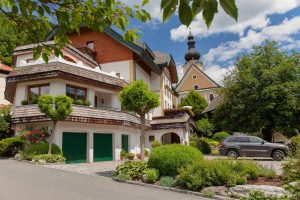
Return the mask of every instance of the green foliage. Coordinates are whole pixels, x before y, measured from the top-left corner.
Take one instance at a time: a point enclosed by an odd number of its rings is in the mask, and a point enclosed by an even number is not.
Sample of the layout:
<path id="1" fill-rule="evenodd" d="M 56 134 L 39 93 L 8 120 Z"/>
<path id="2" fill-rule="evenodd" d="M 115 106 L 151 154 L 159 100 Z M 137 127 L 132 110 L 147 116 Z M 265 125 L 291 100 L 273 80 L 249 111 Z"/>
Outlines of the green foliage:
<path id="1" fill-rule="evenodd" d="M 148 166 L 146 162 L 142 161 L 125 161 L 124 163 L 118 166 L 114 172 L 113 176 L 116 177 L 121 174 L 127 175 L 131 177 L 131 179 L 140 178 L 141 178 L 144 172 L 147 168 Z"/>
<path id="2" fill-rule="evenodd" d="M 34 144 L 30 145 L 21 152 L 21 159 L 26 160 L 32 160 L 35 155 L 38 155 L 47 154 L 49 146 L 49 144 L 47 143 L 37 143 L 39 144 Z M 52 154 L 62 155 L 62 151 L 61 151 L 60 147 L 54 144 L 53 143 L 52 150 Z"/>
<path id="3" fill-rule="evenodd" d="M 152 141 L 151 144 L 152 149 L 156 147 L 162 146 L 162 143 L 159 141 Z"/>
<path id="4" fill-rule="evenodd" d="M 174 185 L 175 181 L 173 177 L 169 176 L 162 176 L 160 179 L 160 186 L 167 187 L 172 187 Z"/>
<path id="5" fill-rule="evenodd" d="M 79 99 L 78 98 L 75 102 L 76 105 L 83 105 L 84 104 L 83 100 Z"/>
<path id="6" fill-rule="evenodd" d="M 128 154 L 127 152 L 127 157 L 129 160 L 133 160 L 135 156 L 135 154 L 130 152 Z"/>
<path id="7" fill-rule="evenodd" d="M 83 105 L 84 103 L 84 105 L 89 107 L 91 104 L 92 103 L 88 100 L 85 100 L 87 101 L 84 101 Z"/>
<path id="8" fill-rule="evenodd" d="M 210 154 L 211 152 L 211 147 L 209 143 L 208 144 L 208 139 L 206 138 L 200 138 L 196 136 L 190 138 L 190 146 L 192 146 L 198 149 L 204 154 Z"/>
<path id="9" fill-rule="evenodd" d="M 132 111 L 140 115 L 143 115 L 147 113 L 151 110 L 155 108 L 160 105 L 159 100 L 159 95 L 149 90 L 148 85 L 142 80 L 138 80 L 134 82 L 131 85 L 125 86 L 119 94 L 120 101 L 122 105 L 122 106 L 125 110 Z"/>
<path id="10" fill-rule="evenodd" d="M 143 180 L 145 180 L 145 182 L 152 183 L 153 183 L 158 179 L 159 175 L 159 173 L 157 169 L 149 168 L 148 170 L 147 168 L 144 172 L 143 176 Z"/>
<path id="11" fill-rule="evenodd" d="M 14 132 L 11 128 L 11 114 L 10 116 L 11 110 L 11 106 L 2 106 L 4 107 L 0 108 L 0 140 L 6 138 L 13 136 Z"/>
<path id="12" fill-rule="evenodd" d="M 194 112 L 195 116 L 194 118 L 197 120 L 199 119 L 202 112 L 207 106 L 208 105 L 205 99 L 197 92 L 193 90 L 191 91 L 190 91 L 186 97 L 182 99 L 181 104 L 180 102 L 179 107 L 188 106 L 192 106 L 192 111 Z"/>
<path id="13" fill-rule="evenodd" d="M 260 171 L 258 176 L 262 177 L 266 177 L 268 179 L 273 179 L 276 175 L 276 174 L 275 170 L 266 168 L 262 168 Z"/>
<path id="14" fill-rule="evenodd" d="M 40 155 L 36 155 L 32 157 L 32 160 L 36 162 L 41 161 L 39 160 L 43 160 L 47 162 L 48 163 L 64 163 L 66 159 L 61 155 L 59 154 L 42 154 Z"/>
<path id="15" fill-rule="evenodd" d="M 145 157 L 148 157 L 149 153 L 150 152 L 146 149 L 145 148 L 144 153 Z"/>
<path id="16" fill-rule="evenodd" d="M 120 182 L 131 181 L 132 179 L 130 175 L 122 173 L 121 173 L 117 174 L 117 175 L 113 177 L 113 179 Z"/>
<path id="17" fill-rule="evenodd" d="M 295 156 L 295 158 L 289 158 L 289 160 L 283 164 L 283 176 L 286 183 L 287 181 L 287 183 L 295 181 L 300 180 L 300 152 L 298 151 Z"/>
<path id="18" fill-rule="evenodd" d="M 0 140 L 0 157 L 11 157 L 18 153 L 19 151 L 23 149 L 25 142 L 21 137 L 11 137 L 9 138 L 5 138 L 7 139 Z"/>
<path id="19" fill-rule="evenodd" d="M 126 156 L 126 152 L 123 148 L 120 153 L 121 156 L 125 157 Z"/>
<path id="20" fill-rule="evenodd" d="M 220 7 L 224 10 L 226 14 L 233 18 L 237 21 L 238 14 L 238 10 L 235 4 L 235 0 L 196 0 L 192 1 L 192 4 L 190 4 L 190 1 L 182 0 L 162 0 L 161 3 L 161 8 L 163 12 L 163 20 L 164 22 L 172 16 L 175 12 L 178 7 L 179 20 L 180 18 L 181 23 L 187 26 L 189 26 L 192 21 L 196 16 L 198 14 L 202 11 L 202 17 L 204 20 L 208 28 L 210 26 L 215 14 L 218 12 L 218 3 L 220 3 Z"/>
<path id="21" fill-rule="evenodd" d="M 297 135 L 291 138 L 291 145 L 293 149 L 291 150 L 295 151 L 292 153 L 298 153 L 296 152 L 300 151 L 300 134 L 297 134 Z"/>
<path id="22" fill-rule="evenodd" d="M 172 144 L 170 145 L 163 145 L 159 147 L 154 148 L 152 152 L 148 161 L 149 168 L 150 167 L 159 170 L 160 174 L 163 175 L 172 175 L 172 176 L 177 174 L 179 169 L 184 166 L 193 162 L 194 161 L 203 159 L 203 156 L 200 151 L 195 148 L 190 146 L 186 146 L 179 144 Z"/>
<path id="23" fill-rule="evenodd" d="M 57 121 L 64 120 L 72 111 L 72 104 L 73 100 L 69 97 L 64 95 L 54 97 L 54 98 L 50 95 L 44 95 L 39 97 L 38 104 L 40 111 L 43 113 L 53 121 Z"/>
<path id="24" fill-rule="evenodd" d="M 211 136 L 212 132 L 214 129 L 214 124 L 210 122 L 209 121 L 207 118 L 203 118 L 203 119 L 197 121 L 196 124 L 196 128 L 197 132 L 203 136 Z"/>
<path id="25" fill-rule="evenodd" d="M 275 131 L 281 131 L 284 133 L 288 130 L 298 128 L 300 121 L 300 98 L 299 94 L 300 90 L 300 55 L 294 52 L 290 53 L 280 50 L 276 42 L 272 41 L 267 41 L 261 46 L 253 47 L 253 52 L 238 59 L 235 64 L 236 68 L 223 81 L 224 86 L 219 90 L 220 94 L 223 98 L 214 112 L 215 120 L 215 124 L 220 128 L 227 130 L 232 130 L 246 132 L 262 132 L 264 140 L 271 141 L 272 135 Z"/>
<path id="26" fill-rule="evenodd" d="M 27 100 L 22 100 L 21 103 L 21 105 L 28 105 L 29 104 Z"/>
<path id="27" fill-rule="evenodd" d="M 257 163 L 251 162 L 240 161 L 218 160 L 203 160 L 201 161 L 197 161 L 180 169 L 177 178 L 178 183 L 183 186 L 191 190 L 198 190 L 204 187 L 213 186 L 218 186 L 225 185 L 230 187 L 234 186 L 238 184 L 245 184 L 248 178 L 254 177 L 261 169 Z M 251 170 L 252 167 L 255 167 L 255 169 Z"/>
<path id="28" fill-rule="evenodd" d="M 223 132 L 218 132 L 213 135 L 212 139 L 216 141 L 220 142 L 226 138 L 230 136 L 230 134 L 226 132 L 222 131 Z"/>
<path id="29" fill-rule="evenodd" d="M 18 39 L 22 45 L 23 43 L 23 39 L 29 37 L 36 43 L 44 42 L 45 35 L 51 31 L 53 27 L 51 23 L 56 22 L 57 35 L 53 38 L 57 45 L 50 45 L 42 43 L 35 48 L 34 53 L 34 59 L 41 57 L 47 62 L 49 54 L 53 53 L 57 56 L 62 55 L 61 48 L 70 43 L 68 35 L 70 33 L 79 33 L 80 28 L 83 24 L 87 27 L 96 32 L 103 32 L 106 27 L 114 26 L 123 31 L 125 40 L 133 41 L 138 38 L 138 30 L 134 28 L 128 28 L 129 22 L 129 18 L 145 22 L 151 19 L 150 14 L 143 9 L 143 5 L 147 5 L 147 1 L 143 1 L 142 5 L 128 6 L 120 1 L 111 0 L 103 1 L 72 1 L 68 0 L 63 2 L 39 0 L 35 1 L 27 1 L 19 0 L 15 1 L 5 0 L 2 3 L 2 7 L 1 12 L 3 20 L 3 25 L 7 24 L 13 27 L 11 31 L 6 35 L 13 35 L 9 37 L 15 43 L 9 48 L 14 49 L 18 43 Z M 25 36 L 17 37 L 12 37 L 15 33 L 14 29 L 22 30 L 26 33 Z"/>

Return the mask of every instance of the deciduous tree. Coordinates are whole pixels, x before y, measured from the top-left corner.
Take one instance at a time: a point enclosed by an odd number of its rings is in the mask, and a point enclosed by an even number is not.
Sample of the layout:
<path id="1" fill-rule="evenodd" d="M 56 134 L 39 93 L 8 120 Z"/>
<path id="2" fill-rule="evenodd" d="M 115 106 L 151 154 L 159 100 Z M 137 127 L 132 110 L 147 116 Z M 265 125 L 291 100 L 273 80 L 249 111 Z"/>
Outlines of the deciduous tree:
<path id="1" fill-rule="evenodd" d="M 215 117 L 215 123 L 225 130 L 251 132 L 262 132 L 264 139 L 271 141 L 272 135 L 275 131 L 280 131 L 284 132 L 293 128 L 299 128 L 300 122 L 300 55 L 294 52 L 290 53 L 280 50 L 276 42 L 272 41 L 266 41 L 263 45 L 254 47 L 251 53 L 243 56 L 236 61 L 236 69 L 224 79 L 224 86 L 220 91 L 221 95 L 223 99 L 217 108 L 214 113 Z"/>
<path id="2" fill-rule="evenodd" d="M 72 104 L 73 100 L 69 97 L 64 95 L 53 97 L 50 95 L 44 95 L 39 97 L 38 101 L 38 105 L 41 112 L 45 114 L 46 116 L 52 120 L 53 124 L 52 132 L 50 136 L 48 154 L 51 154 L 54 135 L 55 133 L 55 129 L 58 121 L 64 120 L 72 111 Z"/>
<path id="3" fill-rule="evenodd" d="M 142 80 L 138 80 L 134 82 L 131 85 L 125 86 L 119 94 L 120 101 L 122 106 L 125 110 L 132 111 L 136 113 L 140 116 L 141 120 L 141 137 L 140 141 L 141 151 L 141 158 L 143 161 L 144 157 L 145 137 L 145 115 L 151 111 L 153 109 L 159 106 L 160 104 L 159 99 L 159 95 L 153 92 L 148 89 L 148 85 L 143 81 Z"/>

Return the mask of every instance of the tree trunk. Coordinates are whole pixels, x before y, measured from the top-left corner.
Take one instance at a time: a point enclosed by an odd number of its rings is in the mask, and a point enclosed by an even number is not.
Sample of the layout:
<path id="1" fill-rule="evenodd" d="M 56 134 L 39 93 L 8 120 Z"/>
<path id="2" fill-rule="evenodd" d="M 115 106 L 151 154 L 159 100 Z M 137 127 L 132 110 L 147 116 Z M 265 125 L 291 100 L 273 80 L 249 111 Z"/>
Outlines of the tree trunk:
<path id="1" fill-rule="evenodd" d="M 49 144 L 48 153 L 50 156 L 52 153 L 52 147 L 54 135 L 57 122 L 55 121 L 53 121 L 53 125 L 52 132 L 50 136 Z"/>
<path id="2" fill-rule="evenodd" d="M 145 139 L 145 114 L 142 114 L 141 117 L 141 134 L 140 143 L 140 147 L 141 153 L 140 151 L 141 156 L 141 160 L 144 160 L 144 155 Z"/>
<path id="3" fill-rule="evenodd" d="M 269 142 L 273 141 L 272 140 L 273 131 L 272 128 L 268 127 L 266 127 L 262 129 L 263 139 Z"/>

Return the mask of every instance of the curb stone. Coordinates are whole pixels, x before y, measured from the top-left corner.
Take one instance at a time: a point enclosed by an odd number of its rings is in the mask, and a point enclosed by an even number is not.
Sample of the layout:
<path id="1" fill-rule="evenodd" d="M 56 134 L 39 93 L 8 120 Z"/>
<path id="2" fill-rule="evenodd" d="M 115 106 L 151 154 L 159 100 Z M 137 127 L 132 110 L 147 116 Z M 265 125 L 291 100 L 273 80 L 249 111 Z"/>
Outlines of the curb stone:
<path id="1" fill-rule="evenodd" d="M 213 195 L 212 197 L 208 197 L 203 194 L 204 193 L 192 191 L 181 189 L 169 187 L 166 187 L 155 185 L 144 183 L 132 181 L 126 181 L 122 183 L 125 183 L 135 185 L 143 186 L 148 187 L 156 188 L 158 189 L 167 190 L 175 192 L 187 194 L 199 196 L 203 197 L 208 198 L 219 200 L 236 200 L 236 199 L 228 197 L 226 197 L 218 195 Z"/>

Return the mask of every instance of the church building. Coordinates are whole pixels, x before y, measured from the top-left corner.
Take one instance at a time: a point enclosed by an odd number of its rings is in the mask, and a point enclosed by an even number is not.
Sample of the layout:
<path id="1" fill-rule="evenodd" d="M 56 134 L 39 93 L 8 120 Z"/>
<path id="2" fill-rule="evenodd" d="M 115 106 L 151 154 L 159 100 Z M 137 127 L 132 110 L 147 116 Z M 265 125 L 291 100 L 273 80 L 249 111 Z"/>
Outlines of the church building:
<path id="1" fill-rule="evenodd" d="M 187 44 L 188 46 L 188 51 L 185 56 L 186 63 L 182 66 L 184 74 L 182 78 L 178 84 L 177 83 L 176 91 L 178 94 L 178 103 L 180 103 L 183 98 L 187 96 L 188 93 L 192 90 L 196 91 L 205 98 L 208 104 L 212 102 L 216 96 L 216 89 L 220 87 L 220 85 L 210 78 L 204 71 L 205 67 L 203 63 L 200 59 L 201 55 L 200 54 L 195 47 L 196 43 L 194 37 L 190 31 Z"/>

